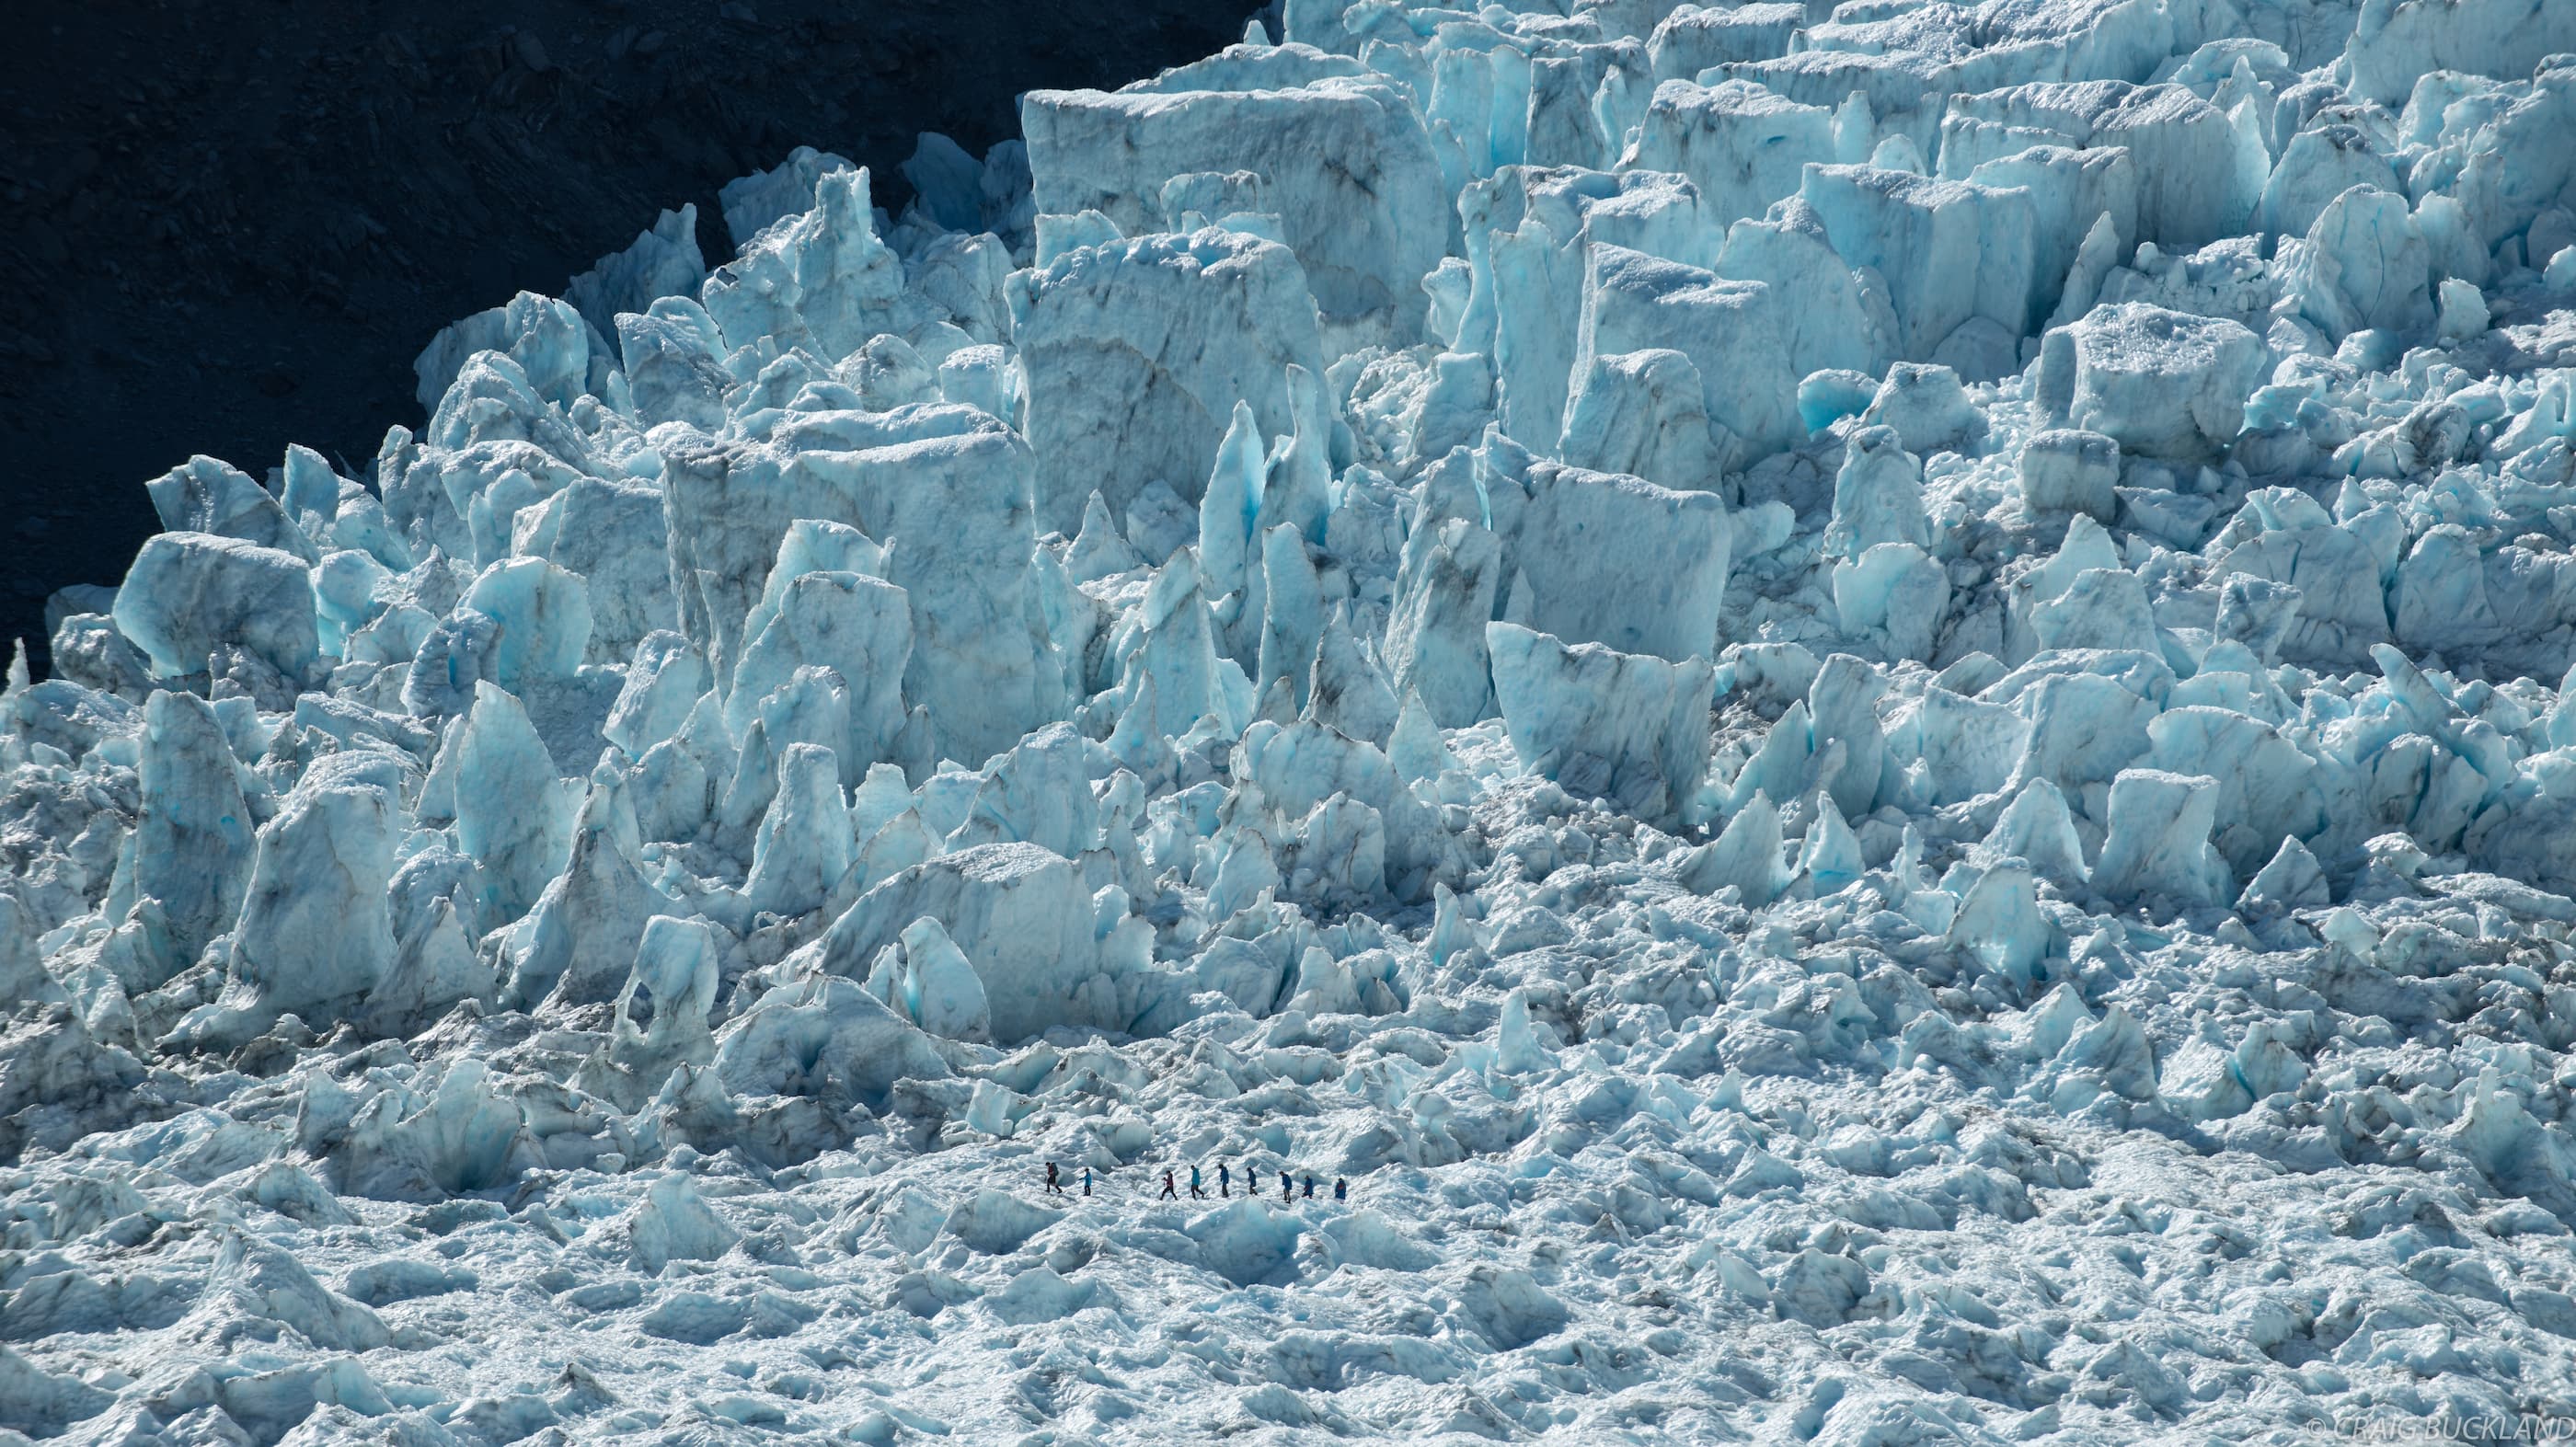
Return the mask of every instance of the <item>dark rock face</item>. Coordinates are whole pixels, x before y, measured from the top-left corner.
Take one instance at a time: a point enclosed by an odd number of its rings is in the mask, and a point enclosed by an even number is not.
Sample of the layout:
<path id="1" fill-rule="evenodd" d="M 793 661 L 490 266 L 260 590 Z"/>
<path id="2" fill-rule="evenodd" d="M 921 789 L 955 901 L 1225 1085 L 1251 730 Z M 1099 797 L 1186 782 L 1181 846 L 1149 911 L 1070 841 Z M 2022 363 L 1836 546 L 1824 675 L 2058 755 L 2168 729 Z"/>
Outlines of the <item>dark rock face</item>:
<path id="1" fill-rule="evenodd" d="M 411 361 L 442 325 L 528 289 L 549 293 L 684 201 L 698 204 L 701 247 L 712 264 L 729 256 L 715 190 L 807 143 L 872 166 L 878 203 L 899 211 L 906 189 L 897 169 L 922 130 L 945 132 L 974 154 L 1017 131 L 1014 97 L 1033 87 L 1114 86 L 1229 44 L 1256 7 L 1243 0 L 1124 0 L 1116 6 L 1043 0 L 294 0 L 158 0 L 45 11 L 0 49 L 0 257 L 13 284 L 0 289 L 0 645 L 22 636 L 43 667 L 44 597 L 69 583 L 116 583 L 154 522 L 142 481 L 202 452 L 261 476 L 299 441 L 363 476 L 387 425 L 420 421 Z"/>

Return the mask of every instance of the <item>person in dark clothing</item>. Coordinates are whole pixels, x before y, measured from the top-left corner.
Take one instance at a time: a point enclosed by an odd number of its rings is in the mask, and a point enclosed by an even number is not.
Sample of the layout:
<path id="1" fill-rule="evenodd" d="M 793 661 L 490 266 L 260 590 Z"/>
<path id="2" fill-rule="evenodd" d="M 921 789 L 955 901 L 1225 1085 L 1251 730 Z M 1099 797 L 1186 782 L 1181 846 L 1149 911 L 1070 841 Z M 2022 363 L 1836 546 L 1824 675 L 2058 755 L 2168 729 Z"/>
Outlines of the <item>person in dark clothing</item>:
<path id="1" fill-rule="evenodd" d="M 1219 1169 L 1220 1198 L 1230 1198 L 1230 1178 L 1231 1174 L 1229 1165 L 1221 1163 Z"/>
<path id="2" fill-rule="evenodd" d="M 1087 1198 L 1092 1195 L 1092 1170 L 1087 1164 L 1084 1169 L 1082 1188 L 1082 1195 Z"/>
<path id="3" fill-rule="evenodd" d="M 1336 1178 L 1334 1185 L 1334 1199 L 1338 1202 L 1347 1201 L 1347 1184 L 1345 1178 Z"/>
<path id="4" fill-rule="evenodd" d="M 1058 1165 L 1050 1160 L 1046 1166 L 1046 1192 L 1050 1194 L 1064 1194 L 1060 1183 Z"/>
<path id="5" fill-rule="evenodd" d="M 1303 1188 L 1303 1197 L 1310 1200 L 1314 1197 L 1317 1182 L 1313 1175 L 1309 1174 L 1304 1177 Z"/>
<path id="6" fill-rule="evenodd" d="M 1160 1198 L 1167 1199 L 1177 1199 L 1177 1193 L 1173 1169 L 1167 1169 L 1164 1174 L 1163 1190 Z"/>
<path id="7" fill-rule="evenodd" d="M 1282 1198 L 1284 1202 L 1293 1198 L 1294 1181 L 1290 1172 L 1283 1168 L 1281 1174 Z"/>
<path id="8" fill-rule="evenodd" d="M 1201 1167 L 1193 1164 L 1190 1185 L 1190 1194 L 1193 1198 L 1205 1199 L 1206 1195 L 1201 1182 Z"/>

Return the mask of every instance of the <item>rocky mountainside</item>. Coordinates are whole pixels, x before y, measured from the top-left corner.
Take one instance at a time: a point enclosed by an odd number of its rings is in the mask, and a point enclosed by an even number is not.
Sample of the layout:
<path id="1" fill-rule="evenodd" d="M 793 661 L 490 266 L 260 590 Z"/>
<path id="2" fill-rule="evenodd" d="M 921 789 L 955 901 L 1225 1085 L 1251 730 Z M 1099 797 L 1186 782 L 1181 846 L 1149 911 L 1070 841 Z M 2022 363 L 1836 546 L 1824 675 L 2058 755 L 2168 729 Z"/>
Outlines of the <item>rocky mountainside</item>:
<path id="1" fill-rule="evenodd" d="M 155 0 L 151 3 L 49 7 L 0 49 L 0 258 L 15 283 L 0 298 L 0 639 L 22 636 L 43 671 L 46 595 L 69 584 L 115 584 L 153 523 L 141 482 L 200 452 L 262 475 L 297 441 L 363 468 L 391 421 L 419 422 L 412 359 L 445 323 L 531 288 L 546 293 L 673 207 L 696 201 L 707 255 L 727 256 L 714 190 L 808 142 L 874 167 L 882 201 L 902 206 L 901 162 L 924 129 L 949 134 L 975 154 L 1017 130 L 1012 98 L 1036 86 L 1114 85 L 1197 57 L 1241 36 L 1245 0 L 1156 0 L 1106 7 L 995 0 L 457 0 L 433 6 L 341 0 Z"/>

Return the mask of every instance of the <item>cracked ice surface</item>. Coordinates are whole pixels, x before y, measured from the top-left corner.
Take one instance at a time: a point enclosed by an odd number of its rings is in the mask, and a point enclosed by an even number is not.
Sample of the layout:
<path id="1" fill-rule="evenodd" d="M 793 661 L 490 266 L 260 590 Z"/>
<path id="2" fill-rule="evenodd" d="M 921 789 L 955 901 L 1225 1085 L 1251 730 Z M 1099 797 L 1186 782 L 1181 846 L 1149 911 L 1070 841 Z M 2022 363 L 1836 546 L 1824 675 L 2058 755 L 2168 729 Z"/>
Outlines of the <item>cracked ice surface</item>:
<path id="1" fill-rule="evenodd" d="M 456 323 L 420 359 L 424 427 L 394 429 L 364 480 L 298 448 L 265 482 L 203 457 L 149 484 L 164 525 L 120 586 L 59 600 L 55 679 L 0 694 L 0 1432 L 97 1444 L 1447 1439 L 1861 1443 L 2319 1439 L 2346 1425 L 2576 1410 L 2576 1138 L 2576 59 L 2576 7 L 2530 0 L 1923 0 L 1460 10 L 1288 0 L 1277 32 L 1117 93 L 1032 92 L 1017 140 L 979 162 L 925 137 L 904 216 L 875 208 L 868 173 L 809 150 L 723 194 L 737 256 L 707 273 L 683 212 L 569 285 Z M 1161 1171 L 1198 1165 L 1227 1199 L 1157 1204 Z M 1275 1194 L 1281 1166 L 1353 1184 L 1349 1203 Z M 1048 1160 L 1097 1194 L 1043 1197 Z"/>

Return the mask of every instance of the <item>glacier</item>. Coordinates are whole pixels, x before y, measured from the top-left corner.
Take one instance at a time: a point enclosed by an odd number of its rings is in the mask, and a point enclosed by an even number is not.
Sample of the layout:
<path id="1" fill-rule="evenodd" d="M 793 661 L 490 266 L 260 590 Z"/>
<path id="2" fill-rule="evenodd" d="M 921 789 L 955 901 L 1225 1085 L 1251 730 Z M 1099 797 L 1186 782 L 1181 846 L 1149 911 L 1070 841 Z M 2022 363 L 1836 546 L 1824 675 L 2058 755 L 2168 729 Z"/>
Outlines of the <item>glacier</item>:
<path id="1" fill-rule="evenodd" d="M 119 585 L 57 595 L 49 680 L 10 671 L 0 716 L 0 1440 L 99 1444 L 1384 1441 L 2106 1443 L 2564 1431 L 2576 1404 L 2576 9 L 2553 0 L 1508 0 L 1283 0 L 1222 53 L 1113 92 L 1037 90 L 988 156 L 924 135 L 897 215 L 866 167 L 805 147 L 718 198 L 733 254 L 709 266 L 685 207 L 563 287 L 457 321 L 419 356 L 421 408 L 354 478 L 301 447 L 263 477 L 199 456 L 146 484 L 161 525 Z"/>

